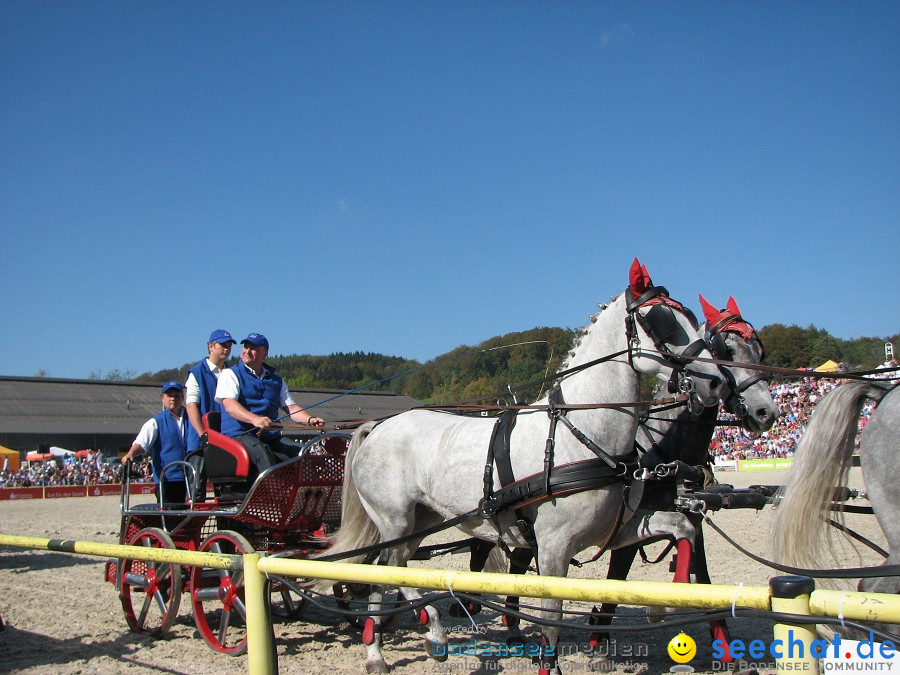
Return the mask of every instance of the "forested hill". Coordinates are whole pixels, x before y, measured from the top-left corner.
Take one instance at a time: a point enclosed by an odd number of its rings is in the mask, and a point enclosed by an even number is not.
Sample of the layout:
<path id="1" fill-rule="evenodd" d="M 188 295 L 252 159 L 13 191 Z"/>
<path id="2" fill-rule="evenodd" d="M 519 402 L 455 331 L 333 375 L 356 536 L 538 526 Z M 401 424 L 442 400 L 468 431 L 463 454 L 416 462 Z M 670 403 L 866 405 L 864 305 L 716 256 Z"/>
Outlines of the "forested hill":
<path id="1" fill-rule="evenodd" d="M 558 369 L 573 342 L 574 330 L 559 328 L 535 328 L 531 330 L 494 337 L 475 346 L 461 346 L 424 364 L 398 357 L 362 352 L 333 354 L 326 356 L 299 355 L 283 356 L 272 355 L 266 360 L 285 378 L 290 388 L 322 388 L 346 391 L 364 387 L 370 391 L 391 391 L 425 402 L 449 403 L 487 396 L 540 379 Z M 828 360 L 845 363 L 850 370 L 861 370 L 879 367 L 884 360 L 884 343 L 889 340 L 900 349 L 900 335 L 896 334 L 887 338 L 859 338 L 852 340 L 840 340 L 813 326 L 806 328 L 773 324 L 758 331 L 767 351 L 766 364 L 785 368 L 815 367 Z M 156 382 L 174 379 L 184 382 L 190 363 L 179 368 L 144 374 L 138 377 L 115 370 L 105 378 Z M 520 400 L 533 400 L 539 392 L 535 389 L 516 391 Z"/>
<path id="2" fill-rule="evenodd" d="M 289 388 L 321 388 L 345 391 L 365 387 L 367 391 L 389 391 L 427 402 L 454 402 L 505 391 L 508 384 L 519 385 L 543 378 L 557 370 L 573 343 L 574 331 L 560 328 L 536 328 L 531 330 L 494 337 L 476 346 L 461 346 L 424 364 L 403 358 L 362 352 L 332 354 L 327 356 L 297 355 L 283 356 L 271 355 L 265 360 L 287 381 Z M 143 374 L 134 379 L 141 381 L 185 380 L 187 371 L 194 363 L 188 363 L 178 368 Z M 535 397 L 536 390 L 517 392 L 521 398 Z M 228 364 L 236 362 L 233 357 Z"/>

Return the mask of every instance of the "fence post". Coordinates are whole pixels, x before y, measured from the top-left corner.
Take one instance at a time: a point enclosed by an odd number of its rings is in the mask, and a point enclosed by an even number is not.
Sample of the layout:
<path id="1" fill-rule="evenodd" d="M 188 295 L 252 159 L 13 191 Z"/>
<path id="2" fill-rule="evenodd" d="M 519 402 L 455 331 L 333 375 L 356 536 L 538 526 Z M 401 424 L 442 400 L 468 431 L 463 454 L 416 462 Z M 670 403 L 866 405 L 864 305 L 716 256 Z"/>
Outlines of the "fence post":
<path id="1" fill-rule="evenodd" d="M 266 595 L 266 577 L 258 568 L 260 553 L 243 554 L 243 566 L 245 597 L 245 604 L 247 612 L 248 670 L 251 675 L 266 675 L 277 673 L 277 660 L 271 626 L 268 620 L 268 599 Z"/>
<path id="2" fill-rule="evenodd" d="M 776 623 L 773 627 L 774 642 L 772 648 L 772 654 L 776 656 L 776 668 L 778 672 L 807 673 L 818 673 L 818 659 L 812 655 L 812 643 L 817 637 L 815 624 Z M 815 588 L 815 581 L 809 577 L 795 576 L 781 576 L 771 578 L 769 582 L 772 611 L 795 614 L 810 615 L 809 597 Z M 782 656 L 777 656 L 778 651 Z"/>

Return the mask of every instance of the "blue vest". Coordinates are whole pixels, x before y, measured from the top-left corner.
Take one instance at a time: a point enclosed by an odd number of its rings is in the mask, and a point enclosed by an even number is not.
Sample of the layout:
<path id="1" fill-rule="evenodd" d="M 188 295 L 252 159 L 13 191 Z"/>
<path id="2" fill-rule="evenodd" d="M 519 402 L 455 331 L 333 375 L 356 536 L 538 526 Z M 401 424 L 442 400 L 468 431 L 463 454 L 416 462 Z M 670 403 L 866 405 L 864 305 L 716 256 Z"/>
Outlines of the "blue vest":
<path id="1" fill-rule="evenodd" d="M 194 374 L 195 379 L 199 386 L 199 405 L 201 417 L 208 412 L 213 411 L 224 412 L 223 406 L 215 401 L 215 394 L 218 380 L 209 367 L 206 359 L 204 359 L 187 371 Z M 200 438 L 194 429 L 193 425 L 189 425 L 187 437 L 187 448 L 190 453 L 200 448 Z"/>
<path id="2" fill-rule="evenodd" d="M 178 423 L 166 409 L 154 416 L 157 423 L 158 433 L 156 440 L 149 449 L 151 455 L 153 476 L 155 482 L 160 483 L 163 468 L 171 462 L 183 460 L 187 452 L 186 447 L 186 432 L 190 424 L 184 411 L 182 411 L 183 429 L 179 429 Z M 177 466 L 169 469 L 165 475 L 165 481 L 182 481 L 184 477 L 183 467 Z"/>
<path id="3" fill-rule="evenodd" d="M 237 401 L 253 414 L 268 417 L 274 421 L 279 416 L 280 396 L 283 380 L 270 366 L 264 364 L 262 376 L 257 378 L 245 365 L 242 361 L 231 368 L 238 378 L 240 390 Z M 239 421 L 223 411 L 221 428 L 223 434 L 233 437 L 237 436 L 253 428 L 251 424 Z M 269 430 L 262 436 L 262 440 L 269 440 L 280 436 L 280 430 Z"/>

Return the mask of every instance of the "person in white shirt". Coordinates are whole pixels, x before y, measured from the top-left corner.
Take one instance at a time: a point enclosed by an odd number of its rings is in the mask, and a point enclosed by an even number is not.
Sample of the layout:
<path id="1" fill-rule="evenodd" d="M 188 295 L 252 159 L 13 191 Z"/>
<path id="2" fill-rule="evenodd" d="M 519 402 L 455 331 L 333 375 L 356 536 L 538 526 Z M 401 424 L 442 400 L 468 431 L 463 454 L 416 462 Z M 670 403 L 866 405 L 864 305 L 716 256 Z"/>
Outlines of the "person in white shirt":
<path id="1" fill-rule="evenodd" d="M 218 378 L 224 368 L 231 353 L 232 347 L 236 342 L 228 331 L 223 329 L 216 329 L 211 333 L 207 344 L 208 356 L 189 369 L 185 385 L 185 397 L 186 409 L 190 424 L 188 431 L 188 452 L 193 453 L 201 448 L 201 437 L 204 431 L 202 419 L 206 413 L 215 411 L 224 412 L 222 406 L 214 400 Z M 201 456 L 194 454 L 187 459 L 195 467 L 196 478 L 195 501 L 205 501 L 206 495 L 207 481 Z"/>
<path id="2" fill-rule="evenodd" d="M 222 433 L 236 439 L 248 450 L 251 460 L 260 472 L 298 454 L 299 443 L 282 438 L 280 429 L 275 428 L 279 410 L 284 409 L 293 421 L 315 427 L 324 427 L 324 419 L 313 416 L 297 405 L 290 395 L 284 380 L 264 361 L 268 354 L 268 340 L 260 333 L 252 333 L 242 341 L 241 362 L 221 373 L 218 382 L 215 398 L 225 409 L 222 419 Z"/>
<path id="3" fill-rule="evenodd" d="M 138 434 L 129 450 L 123 458 L 123 464 L 130 462 L 137 456 L 147 453 L 151 456 L 153 481 L 156 485 L 155 494 L 160 498 L 160 486 L 162 483 L 162 495 L 167 503 L 184 503 L 186 496 L 183 466 L 177 465 L 170 468 L 163 473 L 163 469 L 170 463 L 183 460 L 187 454 L 187 433 L 189 425 L 184 407 L 184 396 L 183 385 L 176 381 L 169 381 L 162 386 L 161 399 L 163 410 L 145 423 Z"/>

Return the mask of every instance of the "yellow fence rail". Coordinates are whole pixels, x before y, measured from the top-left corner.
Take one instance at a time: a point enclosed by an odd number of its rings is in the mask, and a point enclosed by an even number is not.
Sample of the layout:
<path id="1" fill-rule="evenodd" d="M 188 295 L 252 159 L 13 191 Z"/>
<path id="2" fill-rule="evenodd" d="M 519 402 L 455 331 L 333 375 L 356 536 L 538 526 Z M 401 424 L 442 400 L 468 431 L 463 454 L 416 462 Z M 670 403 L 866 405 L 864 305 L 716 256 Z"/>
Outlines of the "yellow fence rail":
<path id="1" fill-rule="evenodd" d="M 622 604 L 707 609 L 729 609 L 733 607 L 780 611 L 808 615 L 813 625 L 817 616 L 900 624 L 900 595 L 820 590 L 790 598 L 773 597 L 770 588 L 732 585 L 680 584 L 663 582 L 594 580 L 393 567 L 270 557 L 254 553 L 243 556 L 16 536 L 0 534 L 0 546 L 45 550 L 233 570 L 244 569 L 248 640 L 248 669 L 253 675 L 277 671 L 271 633 L 266 621 L 265 575 L 323 579 L 349 582 L 537 598 L 551 598 L 592 603 L 611 602 Z M 775 637 L 792 628 L 795 641 L 803 635 L 808 655 L 815 634 L 807 625 L 775 624 Z M 797 659 L 777 659 L 780 670 Z"/>

